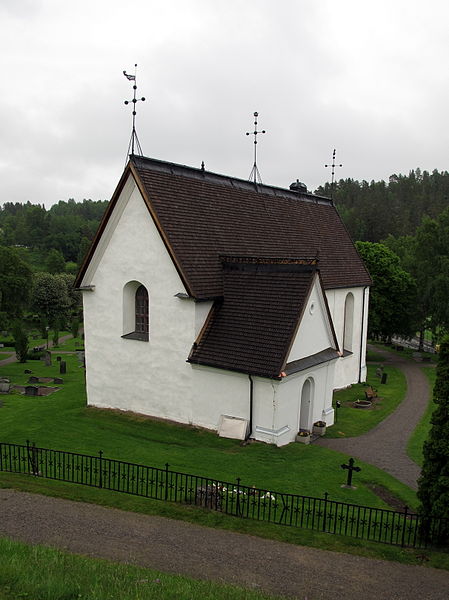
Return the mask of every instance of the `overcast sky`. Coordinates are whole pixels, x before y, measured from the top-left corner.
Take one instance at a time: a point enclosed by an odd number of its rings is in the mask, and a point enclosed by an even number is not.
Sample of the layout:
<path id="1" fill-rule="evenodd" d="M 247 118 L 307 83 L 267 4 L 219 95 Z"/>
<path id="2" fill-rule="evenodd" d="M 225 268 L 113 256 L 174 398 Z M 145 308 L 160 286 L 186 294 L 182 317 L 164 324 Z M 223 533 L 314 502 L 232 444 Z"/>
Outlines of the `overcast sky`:
<path id="1" fill-rule="evenodd" d="M 337 148 L 337 177 L 385 181 L 393 173 L 407 173 L 413 168 L 444 170 L 448 168 L 449 46 L 449 2 L 445 0 L 375 0 L 225 0 L 75 0 L 0 0 L 0 53 L 2 68 L 0 103 L 0 204 L 9 201 L 44 203 L 47 208 L 58 200 L 109 199 L 124 167 L 131 130 L 131 108 L 123 103 L 132 98 L 132 84 L 123 75 L 123 70 L 133 73 L 137 62 L 138 95 L 148 99 L 138 104 L 137 131 L 145 156 L 198 167 L 204 159 L 207 170 L 247 179 L 253 163 L 253 143 L 244 133 L 253 130 L 253 111 L 259 111 L 259 128 L 268 132 L 259 136 L 258 165 L 264 183 L 286 187 L 297 178 L 313 190 L 331 177 L 324 164 L 331 162 L 333 148 Z"/>

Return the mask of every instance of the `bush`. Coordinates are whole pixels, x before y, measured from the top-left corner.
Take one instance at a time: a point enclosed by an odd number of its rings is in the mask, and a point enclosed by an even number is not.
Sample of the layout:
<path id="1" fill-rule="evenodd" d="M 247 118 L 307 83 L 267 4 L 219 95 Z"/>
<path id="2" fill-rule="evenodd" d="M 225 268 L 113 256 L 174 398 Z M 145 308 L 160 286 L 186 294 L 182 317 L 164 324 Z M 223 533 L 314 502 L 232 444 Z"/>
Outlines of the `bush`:
<path id="1" fill-rule="evenodd" d="M 71 333 L 74 338 L 77 338 L 79 333 L 80 323 L 78 319 L 73 319 L 72 323 L 71 324 Z"/>
<path id="2" fill-rule="evenodd" d="M 28 349 L 28 336 L 20 322 L 17 322 L 14 327 L 14 332 L 13 332 L 15 343 L 16 356 L 20 363 L 24 363 L 27 359 Z"/>
<path id="3" fill-rule="evenodd" d="M 29 360 L 39 360 L 45 355 L 45 351 L 39 350 L 41 351 L 37 351 L 31 350 L 33 351 L 28 352 L 26 357 L 28 361 Z"/>

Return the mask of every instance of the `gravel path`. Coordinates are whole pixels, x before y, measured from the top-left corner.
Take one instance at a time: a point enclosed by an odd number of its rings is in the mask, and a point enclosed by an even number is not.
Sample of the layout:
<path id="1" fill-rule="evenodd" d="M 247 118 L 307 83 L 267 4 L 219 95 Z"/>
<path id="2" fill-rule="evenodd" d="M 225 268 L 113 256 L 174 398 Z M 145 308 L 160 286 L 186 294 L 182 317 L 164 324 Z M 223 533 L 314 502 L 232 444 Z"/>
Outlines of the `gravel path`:
<path id="1" fill-rule="evenodd" d="M 293 545 L 158 517 L 132 513 L 104 507 L 4 489 L 0 489 L 0 535 L 33 544 L 44 544 L 76 553 L 119 561 L 202 579 L 222 581 L 245 587 L 307 600 L 445 600 L 449 597 L 449 573 L 431 568 L 406 565 Z"/>
<path id="2" fill-rule="evenodd" d="M 316 441 L 319 445 L 348 454 L 380 468 L 393 476 L 413 489 L 417 490 L 417 482 L 420 472 L 420 468 L 406 453 L 407 442 L 419 421 L 427 406 L 429 398 L 429 388 L 427 380 L 419 364 L 389 352 L 383 363 L 390 364 L 401 369 L 407 380 L 407 390 L 405 398 L 398 408 L 383 421 L 367 433 L 359 437 L 336 439 L 328 439 L 322 438 Z M 377 351 L 373 346 L 370 350 Z"/>
<path id="3" fill-rule="evenodd" d="M 1 360 L 0 361 L 0 367 L 3 366 L 13 363 L 17 362 L 17 359 L 15 353 L 13 355 L 5 359 Z M 61 344 L 70 339 L 73 337 L 71 334 L 67 334 L 69 335 L 61 336 L 58 341 L 58 344 Z M 48 342 L 48 348 L 49 350 L 53 348 L 53 343 L 50 339 Z M 63 351 L 59 351 L 59 353 L 70 353 Z M 58 349 L 57 349 L 53 351 L 57 353 L 58 353 Z M 31 363 L 27 362 L 26 364 L 28 365 Z"/>

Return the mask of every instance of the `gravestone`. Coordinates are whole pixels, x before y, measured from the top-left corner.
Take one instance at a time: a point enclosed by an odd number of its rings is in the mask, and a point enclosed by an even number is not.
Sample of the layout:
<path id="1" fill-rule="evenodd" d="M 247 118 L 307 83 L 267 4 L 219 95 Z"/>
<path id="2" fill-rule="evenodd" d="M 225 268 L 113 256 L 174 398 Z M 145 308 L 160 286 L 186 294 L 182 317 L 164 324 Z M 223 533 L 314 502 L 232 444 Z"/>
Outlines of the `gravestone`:
<path id="1" fill-rule="evenodd" d="M 50 351 L 46 350 L 44 356 L 45 366 L 52 366 L 51 353 Z"/>
<path id="2" fill-rule="evenodd" d="M 39 378 L 36 376 L 31 376 L 30 378 L 29 376 L 28 383 L 37 383 L 39 382 Z"/>
<path id="3" fill-rule="evenodd" d="M 11 387 L 10 380 L 7 378 L 0 378 L 0 392 L 3 393 L 8 393 Z"/>
<path id="4" fill-rule="evenodd" d="M 387 382 L 387 373 L 383 373 L 382 376 L 381 380 L 381 384 L 386 384 Z"/>
<path id="5" fill-rule="evenodd" d="M 63 384 L 63 379 L 58 377 L 54 377 L 53 380 L 54 383 L 57 384 Z"/>
<path id="6" fill-rule="evenodd" d="M 66 369 L 66 363 L 65 361 L 61 361 L 59 370 L 60 374 L 66 374 L 67 370 Z"/>
<path id="7" fill-rule="evenodd" d="M 61 362 L 62 358 L 61 356 L 57 356 L 56 360 L 58 361 L 56 362 Z"/>
<path id="8" fill-rule="evenodd" d="M 25 369 L 24 372 L 24 374 L 32 374 L 32 371 L 29 369 Z"/>
<path id="9" fill-rule="evenodd" d="M 30 386 L 25 386 L 25 395 L 30 396 L 38 396 L 38 387 L 36 386 L 28 385 Z"/>
<path id="10" fill-rule="evenodd" d="M 76 350 L 77 357 L 79 362 L 82 367 L 85 367 L 85 354 L 84 349 L 78 348 Z"/>

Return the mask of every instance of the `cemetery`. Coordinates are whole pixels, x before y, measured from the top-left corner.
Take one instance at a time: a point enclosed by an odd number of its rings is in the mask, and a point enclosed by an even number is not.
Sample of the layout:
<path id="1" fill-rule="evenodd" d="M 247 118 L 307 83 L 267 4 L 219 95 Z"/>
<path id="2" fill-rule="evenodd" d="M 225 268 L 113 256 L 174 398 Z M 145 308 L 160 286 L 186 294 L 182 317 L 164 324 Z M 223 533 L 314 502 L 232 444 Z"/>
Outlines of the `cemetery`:
<path id="1" fill-rule="evenodd" d="M 178 471 L 194 473 L 201 472 L 230 481 L 239 476 L 245 484 L 309 495 L 322 495 L 326 490 L 336 499 L 382 507 L 388 507 L 368 488 L 371 478 L 384 481 L 386 487 L 410 506 L 417 505 L 414 493 L 384 473 L 370 466 L 365 467 L 358 490 L 348 492 L 339 487 L 345 480 L 339 472 L 341 460 L 332 452 L 315 444 L 293 444 L 277 449 L 262 443 L 253 443 L 248 446 L 241 446 L 239 441 L 220 438 L 214 433 L 200 428 L 191 428 L 121 411 L 86 408 L 84 374 L 80 359 L 75 351 L 62 355 L 67 365 L 65 376 L 60 375 L 60 362 L 55 359 L 66 347 L 62 346 L 53 355 L 48 367 L 44 361 L 12 364 L 0 368 L 0 375 L 6 374 L 13 385 L 35 387 L 41 384 L 59 388 L 57 393 L 39 397 L 39 404 L 34 397 L 13 392 L 3 396 L 4 404 L 1 409 L 0 442 L 23 443 L 29 438 L 29 430 L 33 430 L 33 440 L 41 447 L 91 454 L 93 450 L 102 449 L 105 456 L 137 463 L 162 466 L 167 462 Z M 323 474 L 319 481 L 309 474 L 317 469 Z M 332 428 L 328 428 L 325 437 L 341 426 L 339 422 Z M 339 420 L 347 409 L 342 407 L 338 415 Z M 391 383 L 395 385 L 396 375 L 392 374 Z"/>
<path id="2" fill-rule="evenodd" d="M 347 505 L 369 506 L 371 510 L 398 510 L 407 505 L 410 512 L 418 505 L 415 492 L 386 473 L 364 462 L 319 446 L 317 440 L 348 433 L 356 418 L 361 420 L 357 435 L 375 426 L 376 422 L 362 420 L 366 414 L 387 416 L 400 403 L 405 393 L 405 382 L 401 372 L 390 365 L 383 368 L 380 374 L 380 362 L 369 361 L 367 382 L 335 393 L 334 402 L 337 420 L 334 427 L 326 428 L 324 422 L 315 422 L 312 431 L 297 436 L 310 439 L 278 449 L 258 441 L 243 446 L 237 440 L 224 439 L 202 428 L 192 428 L 122 411 L 98 409 L 86 406 L 84 380 L 84 358 L 80 342 L 72 342 L 47 354 L 43 361 L 5 365 L 0 371 L 12 385 L 1 408 L 0 439 L 2 443 L 24 444 L 29 430 L 33 430 L 33 446 L 89 456 L 100 447 L 101 460 L 118 464 L 150 465 L 163 475 L 178 478 L 185 472 L 199 478 L 191 502 L 210 511 L 239 516 L 251 501 L 266 507 L 268 493 L 273 498 L 316 498 L 325 499 L 329 509 L 340 511 Z M 361 398 L 367 386 L 378 390 L 375 409 L 365 411 L 355 410 L 341 394 L 355 394 Z M 26 488 L 34 485 L 26 476 L 2 473 L 0 478 Z M 39 397 L 39 402 L 33 397 L 46 392 L 34 392 L 18 395 L 16 385 L 24 389 L 57 388 L 59 393 Z M 40 484 L 49 489 L 54 485 L 43 480 L 46 467 L 37 462 L 31 473 L 37 474 Z M 273 504 L 269 512 L 269 523 L 281 522 L 286 518 Z M 108 491 L 88 491 L 92 501 L 99 501 Z M 76 486 L 70 493 L 75 497 L 86 495 Z M 237 496 L 235 490 L 241 490 L 241 494 L 238 507 L 232 506 Z M 155 500 L 147 499 L 151 510 L 160 511 L 151 504 L 161 498 L 154 496 Z M 182 511 L 164 506 L 164 514 Z M 211 482 L 224 481 L 219 491 Z M 327 530 L 328 524 L 317 521 L 322 531 Z M 112 482 L 110 490 L 117 490 L 121 487 Z M 165 500 L 176 500 L 170 491 Z M 311 477 L 309 473 L 319 473 L 321 477 Z M 66 373 L 61 377 L 64 362 Z M 38 457 L 39 449 L 31 454 Z M 108 487 L 104 481 L 99 487 Z"/>

